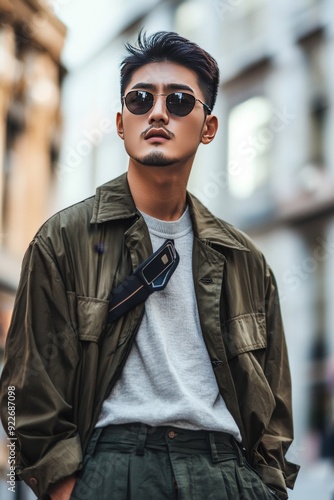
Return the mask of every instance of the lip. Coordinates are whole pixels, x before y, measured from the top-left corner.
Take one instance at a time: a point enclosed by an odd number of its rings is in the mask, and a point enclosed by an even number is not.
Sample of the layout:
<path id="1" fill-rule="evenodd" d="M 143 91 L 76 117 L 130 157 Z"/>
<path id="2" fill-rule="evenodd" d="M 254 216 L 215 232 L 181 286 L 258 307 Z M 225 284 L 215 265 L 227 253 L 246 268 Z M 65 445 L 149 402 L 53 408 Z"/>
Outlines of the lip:
<path id="1" fill-rule="evenodd" d="M 162 128 L 151 128 L 145 135 L 145 140 L 150 140 L 151 143 L 152 141 L 152 140 L 160 142 L 162 142 L 166 140 L 170 140 L 170 135 Z"/>

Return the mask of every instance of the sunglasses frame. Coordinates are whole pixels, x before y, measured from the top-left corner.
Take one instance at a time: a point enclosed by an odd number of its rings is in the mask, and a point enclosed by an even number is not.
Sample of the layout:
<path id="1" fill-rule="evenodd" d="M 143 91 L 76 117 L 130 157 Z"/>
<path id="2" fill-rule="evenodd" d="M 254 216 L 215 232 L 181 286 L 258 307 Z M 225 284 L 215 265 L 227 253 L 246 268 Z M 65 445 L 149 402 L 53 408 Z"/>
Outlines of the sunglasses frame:
<path id="1" fill-rule="evenodd" d="M 191 94 L 187 92 L 182 91 L 176 92 L 172 92 L 168 94 L 155 94 L 151 92 L 144 90 L 131 90 L 126 94 L 122 96 L 122 102 L 124 102 L 129 112 L 137 116 L 141 116 L 149 112 L 153 107 L 155 103 L 154 96 L 162 96 L 166 97 L 166 107 L 169 113 L 175 116 L 181 117 L 188 116 L 193 110 L 195 106 L 196 101 L 201 103 L 208 114 L 211 114 L 211 108 L 206 104 L 202 101 Z M 190 96 L 194 99 L 194 104 L 191 110 L 187 113 L 183 115 L 179 115 L 171 111 L 168 107 L 167 98 L 175 94 L 184 94 Z M 144 92 L 149 95 L 153 97 L 152 103 L 149 109 L 142 113 L 133 113 L 129 108 L 127 104 L 126 99 L 131 93 L 135 93 L 138 92 Z"/>

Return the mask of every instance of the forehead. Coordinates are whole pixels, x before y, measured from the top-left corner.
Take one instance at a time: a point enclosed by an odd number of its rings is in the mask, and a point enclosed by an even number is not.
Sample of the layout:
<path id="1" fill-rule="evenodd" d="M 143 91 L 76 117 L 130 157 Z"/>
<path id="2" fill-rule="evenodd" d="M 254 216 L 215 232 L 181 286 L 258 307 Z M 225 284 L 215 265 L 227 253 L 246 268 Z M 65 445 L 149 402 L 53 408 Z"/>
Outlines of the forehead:
<path id="1" fill-rule="evenodd" d="M 131 79 L 125 90 L 126 92 L 134 88 L 140 88 L 140 83 L 146 83 L 153 86 L 159 91 L 168 90 L 168 87 L 175 89 L 179 83 L 181 91 L 183 86 L 186 86 L 196 94 L 201 93 L 198 83 L 198 78 L 195 72 L 181 65 L 170 62 L 158 62 L 154 63 L 151 63 L 144 65 L 136 70 L 132 75 Z"/>

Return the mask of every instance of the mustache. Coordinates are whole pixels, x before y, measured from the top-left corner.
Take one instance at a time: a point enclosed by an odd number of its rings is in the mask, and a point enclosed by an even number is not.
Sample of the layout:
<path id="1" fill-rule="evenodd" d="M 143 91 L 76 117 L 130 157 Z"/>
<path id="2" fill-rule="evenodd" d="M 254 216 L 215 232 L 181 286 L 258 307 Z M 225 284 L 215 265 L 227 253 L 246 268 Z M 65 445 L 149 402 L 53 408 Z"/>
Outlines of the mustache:
<path id="1" fill-rule="evenodd" d="M 164 130 L 169 137 L 172 138 L 174 137 L 174 134 L 165 127 L 166 126 L 156 124 L 150 126 L 143 131 L 141 135 L 143 137 L 145 137 L 148 132 L 153 129 L 160 129 Z"/>

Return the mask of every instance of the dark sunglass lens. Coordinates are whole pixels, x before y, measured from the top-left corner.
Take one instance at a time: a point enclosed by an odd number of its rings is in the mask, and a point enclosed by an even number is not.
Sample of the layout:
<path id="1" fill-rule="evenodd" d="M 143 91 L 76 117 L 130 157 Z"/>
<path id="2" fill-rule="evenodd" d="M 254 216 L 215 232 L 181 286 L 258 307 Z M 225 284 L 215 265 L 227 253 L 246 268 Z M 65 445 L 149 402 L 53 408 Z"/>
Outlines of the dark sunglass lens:
<path id="1" fill-rule="evenodd" d="M 191 112 L 194 107 L 195 103 L 195 97 L 190 94 L 185 93 L 181 92 L 175 92 L 175 93 L 168 95 L 166 103 L 168 111 L 174 115 L 181 116 L 185 116 Z"/>
<path id="2" fill-rule="evenodd" d="M 131 91 L 126 95 L 125 99 L 125 103 L 129 111 L 134 114 L 138 115 L 147 113 L 152 106 L 154 98 L 152 94 L 148 92 L 144 91 Z"/>

